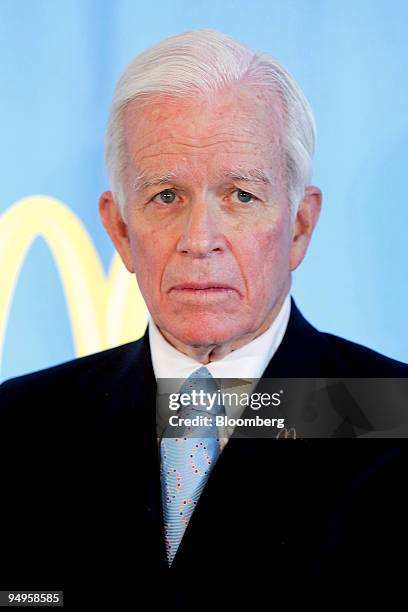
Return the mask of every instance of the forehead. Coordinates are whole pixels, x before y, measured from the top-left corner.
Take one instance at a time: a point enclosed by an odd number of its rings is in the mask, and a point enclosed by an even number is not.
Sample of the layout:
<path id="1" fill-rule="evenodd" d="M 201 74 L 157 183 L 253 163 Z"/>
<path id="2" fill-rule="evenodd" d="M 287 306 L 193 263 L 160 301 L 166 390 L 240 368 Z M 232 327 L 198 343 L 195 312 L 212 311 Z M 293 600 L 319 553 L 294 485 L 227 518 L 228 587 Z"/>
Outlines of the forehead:
<path id="1" fill-rule="evenodd" d="M 267 167 L 277 164 L 282 152 L 283 116 L 282 105 L 278 96 L 244 88 L 234 88 L 219 94 L 211 100 L 197 96 L 194 100 L 163 96 L 152 99 L 150 105 L 141 105 L 136 101 L 130 103 L 125 110 L 123 120 L 125 144 L 128 162 L 138 174 L 153 172 L 170 172 L 182 174 L 185 170 L 191 175 L 191 171 L 220 174 L 221 167 Z"/>

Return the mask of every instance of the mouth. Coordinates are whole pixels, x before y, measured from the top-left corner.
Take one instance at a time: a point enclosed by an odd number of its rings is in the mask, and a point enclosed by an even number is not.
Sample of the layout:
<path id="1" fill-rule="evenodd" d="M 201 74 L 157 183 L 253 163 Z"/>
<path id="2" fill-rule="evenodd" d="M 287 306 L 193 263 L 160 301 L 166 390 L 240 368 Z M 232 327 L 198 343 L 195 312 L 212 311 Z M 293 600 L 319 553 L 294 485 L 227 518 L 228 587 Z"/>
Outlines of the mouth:
<path id="1" fill-rule="evenodd" d="M 172 287 L 171 291 L 235 291 L 235 289 L 230 286 L 222 284 L 205 282 L 203 283 L 190 282 L 188 283 L 182 284 Z"/>
<path id="2" fill-rule="evenodd" d="M 208 301 L 222 299 L 227 299 L 234 295 L 237 296 L 238 294 L 237 290 L 228 285 L 209 282 L 188 282 L 174 286 L 170 291 L 175 297 L 192 301 L 199 300 L 204 301 Z"/>

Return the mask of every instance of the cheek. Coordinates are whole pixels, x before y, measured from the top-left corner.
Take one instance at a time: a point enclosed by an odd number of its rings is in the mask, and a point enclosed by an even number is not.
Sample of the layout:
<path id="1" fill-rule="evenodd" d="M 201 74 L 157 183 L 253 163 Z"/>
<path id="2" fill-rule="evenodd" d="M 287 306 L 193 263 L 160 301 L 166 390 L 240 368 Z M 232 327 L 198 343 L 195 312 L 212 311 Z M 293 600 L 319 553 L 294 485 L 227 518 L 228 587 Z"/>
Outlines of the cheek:
<path id="1" fill-rule="evenodd" d="M 167 260 L 167 248 L 162 233 L 159 239 L 159 232 L 154 231 L 142 232 L 140 230 L 132 232 L 131 239 L 131 244 L 132 256 L 138 281 L 141 286 L 141 290 L 156 286 L 160 279 Z"/>
<path id="2" fill-rule="evenodd" d="M 240 264 L 248 286 L 249 294 L 258 299 L 263 295 L 270 296 L 271 290 L 280 288 L 290 271 L 290 237 L 284 218 L 279 222 L 275 223 L 272 229 L 266 230 L 260 227 L 252 236 L 250 241 L 243 241 L 238 251 Z"/>

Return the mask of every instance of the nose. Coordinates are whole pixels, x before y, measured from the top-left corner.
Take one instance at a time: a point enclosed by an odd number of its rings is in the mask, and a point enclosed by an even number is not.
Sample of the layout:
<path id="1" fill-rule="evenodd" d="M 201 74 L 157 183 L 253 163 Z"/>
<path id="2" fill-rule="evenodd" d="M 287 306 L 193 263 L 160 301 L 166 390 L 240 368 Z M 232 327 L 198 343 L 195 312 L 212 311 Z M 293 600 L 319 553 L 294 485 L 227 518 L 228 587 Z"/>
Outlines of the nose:
<path id="1" fill-rule="evenodd" d="M 226 247 L 226 242 L 218 223 L 215 212 L 211 209 L 211 205 L 203 197 L 192 202 L 188 213 L 183 220 L 184 225 L 183 230 L 178 243 L 177 252 L 194 257 L 200 258 L 209 256 L 215 253 L 222 253 Z"/>

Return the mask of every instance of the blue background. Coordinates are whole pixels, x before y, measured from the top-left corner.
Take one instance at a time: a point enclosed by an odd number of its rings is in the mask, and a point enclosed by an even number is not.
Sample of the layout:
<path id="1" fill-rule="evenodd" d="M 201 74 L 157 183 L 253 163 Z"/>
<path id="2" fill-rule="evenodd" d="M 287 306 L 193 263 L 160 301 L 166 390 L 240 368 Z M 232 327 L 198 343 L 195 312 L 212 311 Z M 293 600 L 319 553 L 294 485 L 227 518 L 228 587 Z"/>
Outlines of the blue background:
<path id="1" fill-rule="evenodd" d="M 324 195 L 323 210 L 307 256 L 293 276 L 293 295 L 306 318 L 318 328 L 359 342 L 408 363 L 408 296 L 406 251 L 408 219 L 405 185 L 408 163 L 408 36 L 408 3 L 404 1 L 362 0 L 257 0 L 157 1 L 151 4 L 127 0 L 0 0 L 0 134 L 0 213 L 23 197 L 39 193 L 56 197 L 67 203 L 89 231 L 106 271 L 114 251 L 99 219 L 97 205 L 100 192 L 108 187 L 104 168 L 103 145 L 108 108 L 116 80 L 131 57 L 160 39 L 190 29 L 208 27 L 224 31 L 254 48 L 271 52 L 290 70 L 304 90 L 316 113 L 318 140 L 313 182 L 321 187 Z M 63 292 L 51 253 L 42 238 L 35 239 L 21 272 L 7 326 L 2 367 L 2 378 L 42 368 L 75 357 Z"/>

